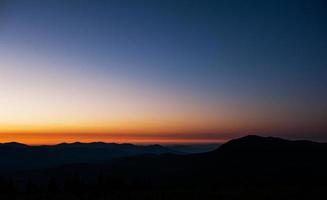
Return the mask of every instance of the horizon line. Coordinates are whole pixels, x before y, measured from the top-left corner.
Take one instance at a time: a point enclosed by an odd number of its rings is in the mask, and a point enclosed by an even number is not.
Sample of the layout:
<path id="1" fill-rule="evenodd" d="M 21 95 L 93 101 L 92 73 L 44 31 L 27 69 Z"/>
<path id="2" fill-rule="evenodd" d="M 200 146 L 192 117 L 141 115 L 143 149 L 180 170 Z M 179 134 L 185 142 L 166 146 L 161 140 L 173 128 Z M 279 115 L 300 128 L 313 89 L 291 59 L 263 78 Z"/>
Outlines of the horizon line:
<path id="1" fill-rule="evenodd" d="M 84 142 L 77 140 L 76 141 L 68 142 L 47 143 L 28 143 L 16 141 L 0 142 L 0 145 L 11 144 L 19 144 L 29 146 L 54 146 L 64 144 L 68 144 L 68 145 L 77 143 L 82 144 L 92 144 L 96 143 L 111 144 L 116 144 L 120 145 L 124 144 L 139 145 L 143 146 L 143 145 L 147 146 L 148 145 L 160 145 L 164 146 L 169 145 L 205 145 L 222 144 L 227 142 L 230 140 L 222 140 L 219 142 L 194 142 L 167 142 L 163 143 L 161 142 L 157 143 L 147 142 L 117 142 L 111 141 L 113 142 L 99 141 L 94 141 Z"/>

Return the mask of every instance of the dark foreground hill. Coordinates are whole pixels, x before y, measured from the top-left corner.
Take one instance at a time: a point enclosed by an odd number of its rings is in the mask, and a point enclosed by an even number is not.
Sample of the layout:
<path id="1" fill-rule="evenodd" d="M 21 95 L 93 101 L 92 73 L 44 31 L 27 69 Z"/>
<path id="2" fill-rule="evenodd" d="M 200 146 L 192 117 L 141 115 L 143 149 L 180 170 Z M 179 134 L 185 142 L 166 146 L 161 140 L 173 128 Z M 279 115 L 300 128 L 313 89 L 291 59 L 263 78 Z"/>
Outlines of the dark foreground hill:
<path id="1" fill-rule="evenodd" d="M 327 199 L 327 163 L 326 159 L 327 151 L 327 144 L 304 141 L 289 141 L 277 138 L 253 136 L 247 136 L 226 143 L 219 148 L 211 152 L 201 154 L 181 155 L 173 154 L 151 155 L 142 155 L 115 159 L 109 162 L 90 164 L 75 164 L 49 169 L 30 171 L 5 178 L 2 182 L 3 188 L 7 188 L 1 199 L 106 199 L 261 199 Z"/>

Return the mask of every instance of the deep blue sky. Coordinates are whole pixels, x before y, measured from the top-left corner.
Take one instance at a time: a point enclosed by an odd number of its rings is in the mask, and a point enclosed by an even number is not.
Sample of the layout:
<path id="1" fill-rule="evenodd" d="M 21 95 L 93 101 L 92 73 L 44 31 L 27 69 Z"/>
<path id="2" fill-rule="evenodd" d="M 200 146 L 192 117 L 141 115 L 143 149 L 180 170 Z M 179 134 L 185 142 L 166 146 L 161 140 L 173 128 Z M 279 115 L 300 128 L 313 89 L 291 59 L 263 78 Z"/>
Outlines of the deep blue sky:
<path id="1" fill-rule="evenodd" d="M 196 129 L 223 134 L 240 134 L 256 132 L 297 137 L 325 139 L 327 117 L 327 2 L 322 0 L 302 1 L 233 1 L 185 1 L 179 0 L 165 1 L 16 1 L 7 1 L 0 2 L 0 59 L 0 72 L 9 79 L 1 85 L 8 85 L 8 91 L 19 88 L 19 84 L 13 87 L 10 81 L 23 78 L 22 84 L 30 83 L 26 88 L 36 98 L 40 95 L 40 91 L 34 91 L 32 81 L 48 86 L 53 91 L 61 77 L 62 91 L 67 90 L 66 85 L 82 94 L 85 87 L 94 84 L 88 91 L 95 97 L 87 102 L 106 107 L 109 113 L 112 107 L 131 107 L 132 111 L 120 108 L 118 118 L 130 118 L 133 122 L 138 123 L 137 114 L 131 116 L 126 112 L 133 112 L 134 107 L 141 107 L 145 113 L 141 120 L 155 124 L 150 120 L 154 116 L 160 116 L 163 109 L 163 122 L 181 124 L 172 126 L 172 130 L 182 130 L 188 123 L 183 117 L 192 119 L 189 123 L 203 120 Z M 122 94 L 116 93 L 105 97 L 102 93 L 110 93 L 107 88 L 114 84 L 114 90 L 127 90 Z M 101 112 L 98 117 L 100 122 L 112 120 L 115 124 L 115 116 L 109 117 Z M 26 110 L 17 110 L 20 121 L 24 121 Z M 46 115 L 50 121 L 56 121 L 53 111 L 39 116 Z M 70 89 L 63 93 L 50 92 L 46 94 L 50 100 L 52 95 L 71 93 Z M 66 96 L 62 102 L 73 102 L 77 99 Z M 113 100 L 106 105 L 107 101 L 93 103 L 100 98 Z M 151 104 L 153 113 L 147 113 L 147 104 Z M 115 102 L 128 98 L 131 100 L 120 104 Z M 17 92 L 16 96 L 24 97 L 25 93 Z M 14 123 L 3 121 L 3 126 Z M 151 131 L 155 132 L 157 126 L 153 125 Z M 96 113 L 93 109 L 100 109 L 96 106 L 89 109 Z M 58 108 L 70 106 L 59 104 Z M 148 100 L 146 96 L 155 96 Z M 172 112 L 166 109 L 172 107 Z"/>

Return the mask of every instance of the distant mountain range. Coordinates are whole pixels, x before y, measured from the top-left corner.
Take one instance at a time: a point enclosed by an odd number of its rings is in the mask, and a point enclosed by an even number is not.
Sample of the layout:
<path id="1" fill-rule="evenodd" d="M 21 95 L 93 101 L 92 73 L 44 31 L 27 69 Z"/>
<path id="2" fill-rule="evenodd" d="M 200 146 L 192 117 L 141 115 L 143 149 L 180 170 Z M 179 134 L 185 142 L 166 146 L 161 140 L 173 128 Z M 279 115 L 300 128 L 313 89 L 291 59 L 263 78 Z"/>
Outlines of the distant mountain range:
<path id="1" fill-rule="evenodd" d="M 103 143 L 104 142 L 84 143 L 77 142 L 75 143 L 63 143 L 51 146 L 30 146 L 20 143 L 12 142 L 10 143 L 6 143 L 0 144 L 0 157 L 2 161 L 0 167 L 0 172 L 19 171 L 30 169 L 34 169 L 60 166 L 65 164 L 82 163 L 91 163 L 111 160 L 114 158 L 132 156 L 150 154 L 157 155 L 167 153 L 173 153 L 177 154 L 182 153 L 160 145 L 151 145 L 145 146 L 129 144 Z"/>
<path id="2" fill-rule="evenodd" d="M 182 154 L 160 146 L 137 146 L 128 144 L 123 145 L 99 143 L 85 144 L 77 143 L 52 146 L 31 147 L 15 143 L 0 145 L 1 157 L 4 165 L 9 160 L 13 168 L 26 166 L 40 167 L 44 165 L 49 166 L 54 164 L 58 167 L 35 169 L 6 176 L 21 184 L 25 181 L 26 187 L 32 182 L 42 185 L 49 185 L 49 179 L 59 188 L 57 192 L 72 200 L 67 194 L 87 197 L 93 194 L 92 199 L 97 199 L 94 194 L 100 195 L 99 199 L 131 199 L 144 199 L 144 195 L 150 195 L 151 199 L 301 199 L 327 199 L 327 182 L 327 144 L 308 141 L 292 141 L 271 137 L 262 137 L 252 135 L 230 141 L 210 152 L 193 154 Z M 65 185 L 70 182 L 74 183 L 72 187 Z M 24 155 L 31 155 L 31 158 L 25 158 Z M 36 160 L 37 165 L 31 164 Z M 54 160 L 53 156 L 60 156 Z M 41 192 L 34 192 L 37 196 Z"/>

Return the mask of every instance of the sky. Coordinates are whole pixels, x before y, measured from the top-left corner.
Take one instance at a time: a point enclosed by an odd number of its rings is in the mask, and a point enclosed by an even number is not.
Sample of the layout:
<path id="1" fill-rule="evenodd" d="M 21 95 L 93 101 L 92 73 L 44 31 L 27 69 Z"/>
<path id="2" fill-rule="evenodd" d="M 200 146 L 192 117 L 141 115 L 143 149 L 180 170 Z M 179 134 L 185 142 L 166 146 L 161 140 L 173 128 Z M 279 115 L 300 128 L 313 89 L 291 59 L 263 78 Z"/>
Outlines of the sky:
<path id="1" fill-rule="evenodd" d="M 218 143 L 233 138 L 251 134 L 283 137 L 293 139 L 327 140 L 327 2 L 322 0 L 292 1 L 279 0 L 255 1 L 232 0 L 228 1 L 186 0 L 171 1 L 141 0 L 94 1 L 88 0 L 44 0 L 2 0 L 0 4 L 0 142 L 16 141 L 31 144 L 44 144 L 79 141 L 86 142 L 94 141 L 144 143 Z"/>

